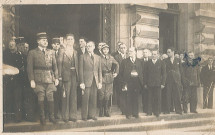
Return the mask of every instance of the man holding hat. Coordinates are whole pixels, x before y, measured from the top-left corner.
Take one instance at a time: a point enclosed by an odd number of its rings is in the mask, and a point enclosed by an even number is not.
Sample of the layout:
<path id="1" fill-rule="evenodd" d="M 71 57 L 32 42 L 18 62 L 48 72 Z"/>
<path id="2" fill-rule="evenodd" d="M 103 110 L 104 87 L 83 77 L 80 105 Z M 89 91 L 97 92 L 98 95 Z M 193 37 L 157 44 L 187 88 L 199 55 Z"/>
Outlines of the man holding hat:
<path id="1" fill-rule="evenodd" d="M 38 101 L 40 110 L 40 124 L 45 125 L 44 103 L 44 99 L 46 95 L 46 97 L 48 102 L 48 105 L 50 120 L 52 123 L 56 123 L 56 121 L 54 117 L 54 103 L 53 92 L 56 91 L 56 87 L 59 83 L 58 78 L 58 72 L 55 54 L 52 50 L 48 49 L 47 48 L 48 44 L 46 32 L 42 32 L 37 34 L 37 40 L 38 46 L 37 48 L 30 51 L 28 55 L 27 64 L 27 68 L 28 76 L 30 83 L 31 86 L 34 90 L 38 97 Z"/>
<path id="2" fill-rule="evenodd" d="M 99 101 L 99 116 L 102 117 L 105 115 L 105 116 L 110 117 L 110 113 L 109 102 L 110 98 L 113 93 L 113 83 L 114 79 L 117 75 L 119 71 L 119 65 L 117 61 L 109 54 L 109 47 L 107 44 L 103 44 L 101 50 L 102 54 L 101 59 L 102 77 L 102 87 L 99 91 L 98 89 Z"/>

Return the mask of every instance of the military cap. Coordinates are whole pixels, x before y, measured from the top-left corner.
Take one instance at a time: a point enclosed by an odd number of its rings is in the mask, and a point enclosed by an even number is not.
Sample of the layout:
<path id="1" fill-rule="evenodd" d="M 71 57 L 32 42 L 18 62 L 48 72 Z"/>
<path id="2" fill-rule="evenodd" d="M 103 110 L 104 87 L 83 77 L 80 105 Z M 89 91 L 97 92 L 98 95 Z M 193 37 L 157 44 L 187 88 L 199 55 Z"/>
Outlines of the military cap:
<path id="1" fill-rule="evenodd" d="M 39 32 L 41 33 L 37 33 L 37 39 L 47 39 L 47 35 L 46 32 Z"/>
<path id="2" fill-rule="evenodd" d="M 52 44 L 54 44 L 59 43 L 60 45 L 60 38 L 56 37 L 54 38 L 52 38 Z"/>
<path id="3" fill-rule="evenodd" d="M 25 41 L 24 37 L 19 37 L 15 39 L 16 44 L 20 44 L 25 43 Z"/>
<path id="4" fill-rule="evenodd" d="M 109 47 L 106 43 L 102 45 L 101 49 L 105 48 L 109 48 Z"/>

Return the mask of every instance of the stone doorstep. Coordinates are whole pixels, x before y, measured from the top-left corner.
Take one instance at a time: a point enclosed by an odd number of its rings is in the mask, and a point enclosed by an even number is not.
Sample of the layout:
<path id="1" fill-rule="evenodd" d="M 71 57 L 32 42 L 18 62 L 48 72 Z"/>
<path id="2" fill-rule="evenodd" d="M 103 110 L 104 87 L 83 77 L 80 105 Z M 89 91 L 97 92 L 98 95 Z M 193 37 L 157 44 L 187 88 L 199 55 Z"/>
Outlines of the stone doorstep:
<path id="1" fill-rule="evenodd" d="M 189 127 L 194 127 L 211 123 L 211 124 L 215 124 L 215 117 L 211 117 L 213 118 L 205 118 L 191 119 L 187 119 L 172 121 L 157 121 L 153 122 L 137 123 L 126 124 L 116 125 L 103 126 L 93 127 L 80 128 L 74 129 L 62 130 L 60 131 L 82 132 L 107 132 L 112 132 L 129 131 L 148 131 L 164 129 L 180 128 Z M 58 130 L 57 131 L 58 133 Z"/>
<path id="2" fill-rule="evenodd" d="M 148 122 L 165 121 L 172 121 L 186 119 L 192 119 L 207 118 L 214 117 L 215 115 L 214 111 L 208 111 L 210 112 L 204 111 L 197 114 L 192 114 L 190 113 L 181 115 L 175 114 L 169 114 L 165 115 L 163 114 L 158 118 L 157 118 L 154 116 L 145 116 L 145 114 L 144 113 L 140 113 L 140 118 L 138 119 L 133 118 L 128 120 L 128 119 L 125 118 L 125 116 L 119 115 L 115 115 L 111 117 L 106 117 L 100 118 L 99 116 L 97 121 L 89 120 L 85 122 L 86 121 L 78 120 L 75 124 L 74 122 L 70 122 L 66 124 L 64 122 L 60 121 L 58 124 L 54 125 L 51 123 L 47 122 L 47 124 L 46 126 L 42 126 L 39 124 L 39 120 L 38 122 L 31 122 L 13 123 L 5 124 L 4 127 L 4 132 L 23 132 L 42 131 L 55 130 L 66 129 L 77 128 L 96 127 L 105 125 L 107 126 L 112 125 L 116 125 L 134 123 L 144 123 Z"/>

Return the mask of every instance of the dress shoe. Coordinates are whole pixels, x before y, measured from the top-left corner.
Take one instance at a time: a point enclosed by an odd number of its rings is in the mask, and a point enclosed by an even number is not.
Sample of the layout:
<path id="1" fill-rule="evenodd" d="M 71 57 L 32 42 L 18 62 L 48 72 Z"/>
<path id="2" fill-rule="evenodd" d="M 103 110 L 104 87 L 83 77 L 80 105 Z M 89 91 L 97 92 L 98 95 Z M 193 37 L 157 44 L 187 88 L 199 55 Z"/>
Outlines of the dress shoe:
<path id="1" fill-rule="evenodd" d="M 152 114 L 151 113 L 147 113 L 147 116 L 152 116 Z"/>
<path id="2" fill-rule="evenodd" d="M 62 120 L 66 123 L 70 122 L 68 121 L 70 120 L 64 119 Z"/>
<path id="3" fill-rule="evenodd" d="M 126 116 L 127 119 L 131 119 L 131 116 Z"/>
<path id="4" fill-rule="evenodd" d="M 95 117 L 91 118 L 95 121 L 98 119 Z"/>
<path id="5" fill-rule="evenodd" d="M 139 115 L 133 115 L 134 117 L 138 119 L 139 117 Z"/>
<path id="6" fill-rule="evenodd" d="M 176 114 L 182 115 L 182 112 L 176 112 Z"/>
<path id="7" fill-rule="evenodd" d="M 191 111 L 191 113 L 199 113 L 196 111 Z"/>
<path id="8" fill-rule="evenodd" d="M 77 122 L 77 119 L 70 118 L 69 121 Z"/>
<path id="9" fill-rule="evenodd" d="M 84 118 L 81 120 L 86 121 L 87 121 L 87 118 Z"/>

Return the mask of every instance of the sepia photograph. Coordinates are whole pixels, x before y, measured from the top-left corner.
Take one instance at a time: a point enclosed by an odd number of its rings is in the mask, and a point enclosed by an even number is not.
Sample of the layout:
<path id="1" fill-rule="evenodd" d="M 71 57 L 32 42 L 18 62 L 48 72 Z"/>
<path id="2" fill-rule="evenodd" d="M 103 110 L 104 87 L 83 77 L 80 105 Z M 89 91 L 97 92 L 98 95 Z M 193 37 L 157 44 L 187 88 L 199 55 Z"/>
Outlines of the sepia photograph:
<path id="1" fill-rule="evenodd" d="M 66 1 L 61 3 L 56 0 L 52 2 L 22 1 L 5 0 L 1 6 L 1 45 L 2 69 L 1 97 L 2 133 L 53 133 L 57 134 L 64 133 L 77 133 L 124 134 L 132 134 L 136 133 L 148 135 L 165 134 L 163 135 L 184 134 L 215 135 L 215 81 L 215 3 L 208 2 L 204 3 L 199 2 L 191 3 L 170 2 L 160 3 L 153 1 L 147 3 L 134 1 L 118 3 L 107 1 L 103 3 L 75 3 Z"/>

